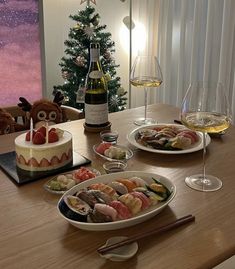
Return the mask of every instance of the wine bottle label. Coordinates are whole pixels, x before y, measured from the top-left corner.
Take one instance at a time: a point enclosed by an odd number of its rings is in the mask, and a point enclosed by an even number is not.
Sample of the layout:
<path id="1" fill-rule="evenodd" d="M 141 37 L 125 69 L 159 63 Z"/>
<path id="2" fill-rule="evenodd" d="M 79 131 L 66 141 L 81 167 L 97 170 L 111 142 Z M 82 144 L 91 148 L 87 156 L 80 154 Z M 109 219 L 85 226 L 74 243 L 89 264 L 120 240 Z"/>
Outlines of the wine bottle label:
<path id="1" fill-rule="evenodd" d="M 103 77 L 103 72 L 100 70 L 94 70 L 96 71 L 92 71 L 89 73 L 89 77 L 93 79 L 98 79 Z"/>
<path id="2" fill-rule="evenodd" d="M 108 122 L 108 105 L 107 103 L 103 104 L 97 104 L 95 105 L 85 103 L 85 122 L 88 124 L 92 124 L 96 125 L 103 124 L 107 122 Z"/>

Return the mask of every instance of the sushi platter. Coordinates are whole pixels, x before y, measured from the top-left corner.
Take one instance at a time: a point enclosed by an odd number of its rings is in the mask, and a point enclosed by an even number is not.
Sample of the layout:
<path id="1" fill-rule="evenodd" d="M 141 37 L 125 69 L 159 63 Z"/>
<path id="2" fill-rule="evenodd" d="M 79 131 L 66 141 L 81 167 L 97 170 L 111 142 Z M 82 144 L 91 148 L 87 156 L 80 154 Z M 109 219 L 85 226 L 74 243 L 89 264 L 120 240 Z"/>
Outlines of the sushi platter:
<path id="1" fill-rule="evenodd" d="M 85 230 L 97 231 L 110 230 L 114 230 L 132 226 L 145 221 L 157 215 L 174 199 L 176 192 L 176 187 L 170 180 L 165 177 L 152 173 L 136 171 L 128 171 L 111 174 L 102 175 L 76 185 L 66 192 L 60 199 L 57 206 L 58 211 L 63 218 L 71 224 L 78 228 Z"/>
<path id="2" fill-rule="evenodd" d="M 152 124 L 154 125 L 142 126 L 137 128 L 132 131 L 127 135 L 127 139 L 129 143 L 138 148 L 149 152 L 165 154 L 182 154 L 194 152 L 203 149 L 202 133 L 193 131 L 188 129 L 182 125 L 176 124 Z M 206 146 L 208 146 L 211 141 L 209 135 L 206 135 Z"/>

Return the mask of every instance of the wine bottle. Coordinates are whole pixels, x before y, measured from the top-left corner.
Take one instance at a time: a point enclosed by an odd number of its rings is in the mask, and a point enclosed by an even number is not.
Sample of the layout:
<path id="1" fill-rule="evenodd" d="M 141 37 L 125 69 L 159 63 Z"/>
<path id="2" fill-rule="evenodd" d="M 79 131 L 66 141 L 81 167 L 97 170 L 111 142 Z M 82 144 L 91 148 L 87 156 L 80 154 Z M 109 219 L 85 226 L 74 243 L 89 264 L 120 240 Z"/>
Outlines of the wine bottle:
<path id="1" fill-rule="evenodd" d="M 89 70 L 86 79 L 85 85 L 86 89 L 85 96 L 85 125 L 89 127 L 100 128 L 108 126 L 109 123 L 108 118 L 108 97 L 107 86 L 102 69 L 99 59 L 100 54 L 100 50 L 99 43 L 90 43 L 90 61 Z"/>

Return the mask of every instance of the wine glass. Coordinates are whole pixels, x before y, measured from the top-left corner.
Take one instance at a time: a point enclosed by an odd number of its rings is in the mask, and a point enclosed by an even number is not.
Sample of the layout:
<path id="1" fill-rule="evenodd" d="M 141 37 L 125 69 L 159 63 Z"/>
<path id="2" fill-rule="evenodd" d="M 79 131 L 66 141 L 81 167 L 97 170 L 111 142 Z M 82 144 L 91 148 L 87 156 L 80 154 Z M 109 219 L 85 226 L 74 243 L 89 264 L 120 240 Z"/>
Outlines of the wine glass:
<path id="1" fill-rule="evenodd" d="M 212 133 L 218 133 L 223 131 L 227 129 L 231 122 L 231 117 L 228 99 L 226 95 L 224 87 L 222 83 L 210 83 L 205 81 L 203 82 L 195 82 L 191 83 L 187 91 L 182 103 L 181 112 L 181 120 L 184 125 L 190 129 L 197 131 L 202 132 L 203 142 L 203 173 L 186 177 L 185 181 L 187 185 L 193 189 L 201 191 L 216 191 L 222 187 L 222 181 L 218 178 L 214 176 L 206 174 L 205 167 L 206 144 L 206 140 L 207 132 Z"/>
<path id="2" fill-rule="evenodd" d="M 132 67 L 130 77 L 130 82 L 133 86 L 140 87 L 144 88 L 145 94 L 145 111 L 144 118 L 141 118 L 134 121 L 135 125 L 141 125 L 152 124 L 156 122 L 155 120 L 151 118 L 147 118 L 147 114 L 148 92 L 148 88 L 151 87 L 159 87 L 162 83 L 163 79 L 162 78 L 162 74 L 160 66 L 158 60 L 156 56 L 137 56 Z"/>

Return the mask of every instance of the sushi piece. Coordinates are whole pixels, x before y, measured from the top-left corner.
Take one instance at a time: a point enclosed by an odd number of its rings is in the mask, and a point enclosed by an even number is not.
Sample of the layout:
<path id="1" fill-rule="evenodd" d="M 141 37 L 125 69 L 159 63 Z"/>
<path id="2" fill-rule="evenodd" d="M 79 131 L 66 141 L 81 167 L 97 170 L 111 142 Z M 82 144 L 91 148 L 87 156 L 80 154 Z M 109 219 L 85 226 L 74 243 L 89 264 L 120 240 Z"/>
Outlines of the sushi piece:
<path id="1" fill-rule="evenodd" d="M 87 217 L 87 222 L 92 223 L 99 223 L 108 222 L 112 222 L 112 218 L 111 217 L 100 212 L 94 209 L 92 212 L 91 211 Z"/>
<path id="2" fill-rule="evenodd" d="M 88 192 L 92 193 L 97 199 L 98 200 L 102 203 L 107 204 L 111 203 L 113 201 L 112 197 L 105 193 L 100 191 L 101 190 L 89 190 Z"/>
<path id="3" fill-rule="evenodd" d="M 180 149 L 184 149 L 189 147 L 192 143 L 192 142 L 191 138 L 190 138 L 183 136 L 177 136 L 173 138 L 169 141 L 169 146 L 171 146 L 173 148 Z"/>
<path id="4" fill-rule="evenodd" d="M 114 181 L 110 183 L 109 182 L 109 186 L 113 188 L 115 190 L 116 190 L 117 193 L 121 195 L 124 194 L 128 193 L 128 190 L 126 186 L 120 182 Z"/>
<path id="5" fill-rule="evenodd" d="M 128 179 L 135 183 L 136 187 L 145 187 L 143 186 L 147 185 L 146 181 L 139 177 L 132 177 Z"/>
<path id="6" fill-rule="evenodd" d="M 147 187 L 148 190 L 155 193 L 158 197 L 159 201 L 165 201 L 167 199 L 169 195 L 167 189 L 162 185 L 157 183 L 153 183 L 148 186 Z"/>
<path id="7" fill-rule="evenodd" d="M 85 190 L 82 190 L 77 193 L 76 194 L 77 198 L 78 197 L 82 200 L 86 202 L 90 207 L 94 208 L 94 205 L 98 202 L 100 201 L 94 196 L 95 195 Z"/>
<path id="8" fill-rule="evenodd" d="M 138 187 L 132 190 L 136 192 L 140 192 L 142 193 L 150 199 L 151 205 L 155 205 L 160 201 L 162 200 L 162 197 L 153 192 L 148 190 L 148 189 L 142 187 Z"/>
<path id="9" fill-rule="evenodd" d="M 133 215 L 135 215 L 141 211 L 142 203 L 142 201 L 138 198 L 137 198 L 132 195 L 128 193 L 129 194 L 125 194 L 119 197 L 119 201 L 120 201 L 126 205 L 129 209 Z"/>
<path id="10" fill-rule="evenodd" d="M 106 193 L 107 194 L 113 198 L 117 197 L 118 195 L 114 189 L 108 185 L 107 185 L 103 183 L 93 183 L 95 184 L 91 184 L 88 188 L 88 189 L 99 190 L 102 192 Z"/>
<path id="11" fill-rule="evenodd" d="M 166 193 L 167 190 L 166 189 L 162 184 L 156 183 L 151 183 L 149 186 L 151 189 L 152 190 L 155 192 L 160 193 Z"/>
<path id="12" fill-rule="evenodd" d="M 90 211 L 91 211 L 91 207 L 85 202 L 77 197 L 76 196 L 68 195 L 69 196 L 65 196 L 63 200 L 60 201 L 59 207 L 62 213 L 68 218 L 78 221 L 87 221 L 87 217 Z"/>
<path id="13" fill-rule="evenodd" d="M 94 210 L 95 210 L 107 216 L 110 216 L 113 222 L 114 221 L 117 219 L 118 212 L 117 214 L 116 208 L 115 210 L 114 208 L 110 206 L 105 204 L 98 203 L 96 204 L 95 205 Z"/>
<path id="14" fill-rule="evenodd" d="M 142 202 L 141 210 L 142 208 L 142 210 L 146 209 L 151 205 L 151 201 L 150 200 L 144 193 L 140 192 L 134 192 L 136 191 L 130 193 L 130 194 L 137 198 L 139 198 Z"/>
<path id="15" fill-rule="evenodd" d="M 182 130 L 181 132 L 176 135 L 178 136 L 182 136 L 187 137 L 191 139 L 192 144 L 198 141 L 199 139 L 197 133 L 193 131 L 189 130 Z"/>
<path id="16" fill-rule="evenodd" d="M 127 219 L 132 217 L 131 211 L 129 209 L 125 204 L 119 201 L 112 201 L 109 205 L 115 209 L 116 209 L 117 213 L 117 218 L 121 220 Z"/>
<path id="17" fill-rule="evenodd" d="M 128 192 L 130 192 L 135 188 L 138 186 L 132 181 L 128 179 L 117 179 L 116 181 L 123 184 L 124 185 L 125 185 L 128 190 Z"/>

